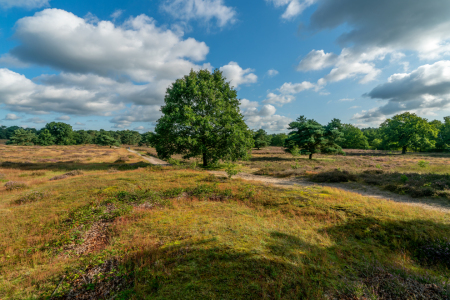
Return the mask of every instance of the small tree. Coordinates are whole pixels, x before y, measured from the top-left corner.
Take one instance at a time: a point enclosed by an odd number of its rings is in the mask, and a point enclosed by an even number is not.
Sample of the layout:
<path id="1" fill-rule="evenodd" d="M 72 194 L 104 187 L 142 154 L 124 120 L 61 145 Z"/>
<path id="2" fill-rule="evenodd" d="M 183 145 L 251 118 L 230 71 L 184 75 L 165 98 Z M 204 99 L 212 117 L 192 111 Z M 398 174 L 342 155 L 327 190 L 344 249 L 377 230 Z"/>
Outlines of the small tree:
<path id="1" fill-rule="evenodd" d="M 380 128 L 384 141 L 391 147 L 402 148 L 402 154 L 406 154 L 408 146 L 409 147 L 421 149 L 428 147 L 434 147 L 435 142 L 434 138 L 436 138 L 438 133 L 435 127 L 431 126 L 426 119 L 420 117 L 412 113 L 408 112 L 394 116 L 381 124 Z"/>
<path id="2" fill-rule="evenodd" d="M 110 146 L 110 148 L 113 146 L 120 146 L 120 144 L 117 140 L 110 136 L 107 132 L 103 131 L 104 132 L 101 132 L 96 136 L 95 143 L 99 145 L 106 146 Z"/>
<path id="3" fill-rule="evenodd" d="M 367 138 L 360 129 L 350 124 L 342 124 L 342 128 L 341 131 L 343 135 L 344 140 L 338 144 L 343 148 L 346 149 L 368 149 L 369 147 L 368 139 Z"/>
<path id="4" fill-rule="evenodd" d="M 237 98 L 237 93 L 225 79 L 220 71 L 216 70 L 212 73 L 207 70 L 201 70 L 197 72 L 191 71 L 189 75 L 177 80 L 167 90 L 165 98 L 165 104 L 161 109 L 163 115 L 158 121 L 151 143 L 156 149 L 159 157 L 165 159 L 169 158 L 174 154 L 183 154 L 185 159 L 202 155 L 204 167 L 221 159 L 233 161 L 248 157 L 248 153 L 253 145 L 252 133 L 245 123 L 239 108 L 240 102 Z"/>
<path id="5" fill-rule="evenodd" d="M 45 128 L 49 131 L 54 138 L 55 140 L 55 144 L 58 145 L 70 145 L 75 144 L 75 142 L 73 138 L 73 130 L 71 125 L 61 122 L 52 122 L 47 124 L 46 124 Z"/>
<path id="6" fill-rule="evenodd" d="M 51 134 L 49 130 L 44 128 L 40 131 L 38 136 L 37 139 L 37 144 L 41 145 L 42 146 L 47 146 L 54 145 L 55 143 L 55 139 Z"/>
<path id="7" fill-rule="evenodd" d="M 284 133 L 280 133 L 278 134 L 272 134 L 271 139 L 270 145 L 273 146 L 277 146 L 281 147 L 284 146 L 285 142 L 285 141 L 288 137 L 288 135 Z"/>
<path id="8" fill-rule="evenodd" d="M 119 132 L 120 135 L 120 139 L 122 144 L 129 145 L 138 145 L 141 139 L 141 135 L 136 131 L 126 130 Z"/>
<path id="9" fill-rule="evenodd" d="M 144 145 L 148 147 L 151 146 L 151 141 L 154 134 L 153 132 L 147 132 L 141 135 L 141 139 L 139 143 L 139 146 L 143 146 Z"/>
<path id="10" fill-rule="evenodd" d="M 79 145 L 84 144 L 92 144 L 94 139 L 93 136 L 86 131 L 84 130 L 79 130 L 74 132 L 73 136 L 76 143 L 77 144 Z"/>
<path id="11" fill-rule="evenodd" d="M 299 147 L 302 154 L 309 154 L 309 159 L 312 159 L 313 154 L 322 152 L 331 153 L 343 153 L 342 148 L 337 143 L 342 141 L 343 134 L 340 131 L 341 125 L 339 120 L 335 119 L 330 122 L 327 126 L 323 126 L 313 119 L 307 119 L 303 116 L 300 116 L 296 121 L 289 124 L 289 130 L 294 130 L 289 134 L 289 138 L 285 142 L 288 152 L 291 152 L 291 148 L 296 146 Z"/>
<path id="12" fill-rule="evenodd" d="M 14 135 L 10 138 L 10 144 L 20 145 L 25 146 L 30 146 L 34 145 L 37 139 L 37 138 L 36 134 L 28 130 L 22 129 L 24 128 L 20 128 L 14 131 Z"/>
<path id="13" fill-rule="evenodd" d="M 264 129 L 259 129 L 259 130 L 255 132 L 254 137 L 253 135 L 254 143 L 255 147 L 259 150 L 260 148 L 267 147 L 270 143 L 271 138 L 266 132 Z"/>

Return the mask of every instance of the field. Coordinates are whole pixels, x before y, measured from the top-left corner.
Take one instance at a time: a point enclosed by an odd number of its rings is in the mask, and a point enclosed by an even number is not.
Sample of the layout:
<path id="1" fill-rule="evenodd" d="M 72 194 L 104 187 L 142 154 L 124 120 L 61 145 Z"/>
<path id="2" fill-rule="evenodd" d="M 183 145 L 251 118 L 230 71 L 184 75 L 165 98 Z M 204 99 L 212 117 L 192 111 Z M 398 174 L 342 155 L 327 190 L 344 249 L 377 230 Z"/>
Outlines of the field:
<path id="1" fill-rule="evenodd" d="M 0 145 L 0 287 L 0 299 L 316 299 L 450 299 L 450 240 L 450 214 L 364 196 L 335 188 L 314 186 L 283 189 L 255 182 L 214 176 L 192 162 L 182 163 L 175 160 L 172 167 L 151 166 L 125 149 L 94 146 L 23 147 Z M 313 161 L 285 154 L 278 147 L 254 151 L 252 160 L 241 163 L 244 172 L 280 177 L 296 176 L 310 180 L 333 181 L 337 175 L 360 184 L 369 184 L 364 177 L 380 180 L 379 187 L 386 188 L 383 179 L 400 177 L 394 184 L 403 186 L 432 176 L 441 176 L 445 179 L 450 167 L 446 155 L 400 155 L 389 153 L 352 151 L 346 156 L 317 155 Z M 152 148 L 137 148 L 142 153 L 152 153 Z M 437 190 L 434 180 L 430 186 L 421 187 Z"/>

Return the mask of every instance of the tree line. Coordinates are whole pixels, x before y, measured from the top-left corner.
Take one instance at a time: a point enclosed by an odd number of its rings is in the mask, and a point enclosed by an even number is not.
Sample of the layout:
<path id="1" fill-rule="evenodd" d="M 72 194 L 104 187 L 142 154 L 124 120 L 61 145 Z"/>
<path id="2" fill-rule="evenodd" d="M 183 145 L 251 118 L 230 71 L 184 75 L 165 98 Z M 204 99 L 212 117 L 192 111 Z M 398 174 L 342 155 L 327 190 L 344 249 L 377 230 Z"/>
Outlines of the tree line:
<path id="1" fill-rule="evenodd" d="M 130 145 L 149 145 L 149 136 L 153 133 L 149 132 L 142 134 L 136 131 L 129 130 L 115 131 L 107 131 L 102 129 L 98 130 L 73 130 L 72 125 L 61 122 L 52 122 L 45 125 L 40 131 L 33 128 L 26 129 L 16 126 L 9 127 L 3 126 L 0 127 L 0 139 L 8 139 L 7 144 L 21 145 L 25 146 L 38 145 L 44 146 L 61 145 L 97 144 L 104 146 L 120 146 L 121 144 Z"/>
<path id="2" fill-rule="evenodd" d="M 159 158 L 166 159 L 175 154 L 182 154 L 184 158 L 202 157 L 204 166 L 223 160 L 234 161 L 248 158 L 253 147 L 260 149 L 267 146 L 281 146 L 292 155 L 307 154 L 311 160 L 315 153 L 325 153 L 344 154 L 343 149 L 360 149 L 401 150 L 405 154 L 408 150 L 421 151 L 441 151 L 448 150 L 450 146 L 450 117 L 445 117 L 443 122 L 437 120 L 431 121 L 408 112 L 394 116 L 381 124 L 379 128 L 370 128 L 360 129 L 350 124 L 344 124 L 338 119 L 331 120 L 326 126 L 314 120 L 301 116 L 289 125 L 290 132 L 270 135 L 263 129 L 255 131 L 249 129 L 239 108 L 240 102 L 237 98 L 237 93 L 219 70 L 212 71 L 202 70 L 195 71 L 175 81 L 166 91 L 165 104 L 161 108 L 162 116 L 157 122 L 154 133 L 148 132 L 143 134 L 129 130 L 118 131 L 92 130 L 83 130 L 73 131 L 71 125 L 60 122 L 50 122 L 41 130 L 1 127 L 0 138 L 9 139 L 9 143 L 19 145 L 70 145 L 79 144 L 118 145 L 122 144 L 155 146 Z"/>

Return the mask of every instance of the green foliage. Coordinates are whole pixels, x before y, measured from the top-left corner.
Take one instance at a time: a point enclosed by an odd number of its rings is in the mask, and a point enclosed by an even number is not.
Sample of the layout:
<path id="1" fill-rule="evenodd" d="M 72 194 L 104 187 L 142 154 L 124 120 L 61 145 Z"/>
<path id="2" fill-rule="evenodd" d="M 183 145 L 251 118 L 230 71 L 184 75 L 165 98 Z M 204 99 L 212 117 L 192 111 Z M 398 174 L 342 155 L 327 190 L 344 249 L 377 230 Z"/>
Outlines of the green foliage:
<path id="1" fill-rule="evenodd" d="M 232 163 L 228 163 L 226 166 L 225 171 L 227 174 L 229 179 L 231 179 L 233 175 L 234 176 L 240 173 L 240 167 L 237 165 Z"/>
<path id="2" fill-rule="evenodd" d="M 75 144 L 75 140 L 73 138 L 73 133 L 72 126 L 68 124 L 61 122 L 53 122 L 46 124 L 45 129 L 47 129 L 53 137 L 55 140 L 55 144 L 58 145 L 70 145 Z"/>
<path id="3" fill-rule="evenodd" d="M 148 147 L 151 146 L 152 135 L 153 137 L 154 133 L 152 132 L 147 132 L 143 134 L 142 133 L 141 140 L 139 142 L 139 146 L 144 146 L 144 145 Z"/>
<path id="4" fill-rule="evenodd" d="M 49 130 L 44 128 L 40 131 L 38 136 L 37 139 L 37 144 L 41 145 L 42 146 L 47 146 L 54 145 L 55 143 L 55 139 L 51 134 Z"/>
<path id="5" fill-rule="evenodd" d="M 301 154 L 309 154 L 309 158 L 312 159 L 313 154 L 322 152 L 329 153 L 343 153 L 342 148 L 337 143 L 342 142 L 344 133 L 340 132 L 342 126 L 339 120 L 333 119 L 327 126 L 323 126 L 313 119 L 307 119 L 303 116 L 300 116 L 296 121 L 289 124 L 289 130 L 293 130 L 290 134 L 288 139 L 285 141 L 288 151 L 297 145 L 301 150 Z"/>
<path id="6" fill-rule="evenodd" d="M 277 146 L 281 147 L 284 146 L 285 141 L 288 137 L 288 135 L 284 133 L 280 133 L 278 134 L 272 134 L 271 136 L 271 140 L 270 145 L 273 146 Z"/>
<path id="7" fill-rule="evenodd" d="M 165 104 L 161 109 L 163 116 L 159 119 L 155 130 L 155 134 L 151 139 L 151 144 L 156 148 L 159 157 L 166 159 L 175 154 L 183 154 L 185 159 L 202 155 L 204 167 L 221 159 L 233 161 L 248 158 L 250 149 L 253 145 L 252 133 L 248 128 L 239 109 L 239 102 L 236 92 L 225 79 L 220 71 L 216 69 L 212 74 L 207 70 L 201 70 L 197 72 L 193 71 L 188 75 L 172 84 L 167 90 L 165 98 Z"/>
<path id="8" fill-rule="evenodd" d="M 89 133 L 89 132 L 83 130 L 79 130 L 74 132 L 74 137 L 76 144 L 80 145 L 81 144 L 92 144 L 94 140 L 94 135 Z"/>
<path id="9" fill-rule="evenodd" d="M 104 131 L 102 132 L 96 136 L 95 143 L 99 145 L 106 146 L 120 146 L 119 142 L 108 134 L 108 133 Z"/>
<path id="10" fill-rule="evenodd" d="M 339 143 L 340 146 L 345 149 L 369 149 L 369 145 L 367 137 L 366 137 L 360 129 L 350 124 L 342 124 L 342 128 L 341 131 L 343 135 L 344 140 Z"/>
<path id="11" fill-rule="evenodd" d="M 421 159 L 418 163 L 418 166 L 422 168 L 426 168 L 429 164 L 429 162 L 422 160 Z"/>
<path id="12" fill-rule="evenodd" d="M 116 139 L 119 140 L 120 140 L 122 144 L 129 145 L 138 145 L 141 140 L 141 135 L 136 131 L 125 130 L 123 131 L 118 132 L 118 133 L 120 137 Z"/>
<path id="13" fill-rule="evenodd" d="M 426 119 L 420 117 L 411 113 L 407 112 L 402 114 L 397 115 L 392 118 L 387 120 L 381 124 L 380 130 L 383 137 L 389 147 L 394 148 L 401 148 L 403 154 L 407 152 L 407 148 L 414 148 L 420 150 L 425 150 L 434 146 L 438 132 L 435 127 L 431 126 Z"/>
<path id="14" fill-rule="evenodd" d="M 28 130 L 22 128 L 18 128 L 20 129 L 15 130 L 13 135 L 10 140 L 10 144 L 20 145 L 25 146 L 31 146 L 35 144 L 37 140 L 37 138 L 36 134 Z"/>
<path id="15" fill-rule="evenodd" d="M 403 174 L 402 174 L 400 178 L 401 182 L 404 183 L 405 183 L 409 180 L 407 176 Z"/>
<path id="16" fill-rule="evenodd" d="M 261 148 L 267 147 L 269 144 L 270 146 L 271 136 L 267 135 L 266 131 L 263 129 L 259 129 L 259 130 L 255 132 L 253 137 L 255 146 L 258 150 Z"/>

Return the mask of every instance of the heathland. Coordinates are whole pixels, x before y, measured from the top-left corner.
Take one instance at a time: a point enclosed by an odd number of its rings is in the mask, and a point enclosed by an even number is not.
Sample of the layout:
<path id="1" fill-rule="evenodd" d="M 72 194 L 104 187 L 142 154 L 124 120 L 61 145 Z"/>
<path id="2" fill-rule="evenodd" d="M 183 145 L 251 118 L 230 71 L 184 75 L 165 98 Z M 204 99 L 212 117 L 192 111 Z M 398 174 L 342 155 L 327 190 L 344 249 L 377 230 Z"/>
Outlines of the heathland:
<path id="1" fill-rule="evenodd" d="M 450 299 L 450 240 L 450 214 L 446 212 L 450 180 L 450 154 L 412 153 L 404 155 L 392 151 L 347 150 L 345 155 L 316 154 L 311 161 L 304 156 L 292 156 L 276 146 L 254 150 L 250 160 L 239 162 L 241 172 L 273 178 L 287 178 L 309 183 L 286 188 L 225 176 L 226 165 L 211 165 L 209 169 L 200 168 L 197 159 L 184 160 L 178 155 L 170 160 L 171 166 L 153 166 L 125 148 L 113 148 L 95 145 L 59 146 L 0 146 L 0 299 L 340 299 Z M 342 188 L 338 185 L 384 190 L 430 204 L 436 206 L 426 208 L 363 195 Z M 156 155 L 154 148 L 135 147 L 140 154 Z M 320 186 L 327 183 L 338 183 L 336 187 Z"/>

